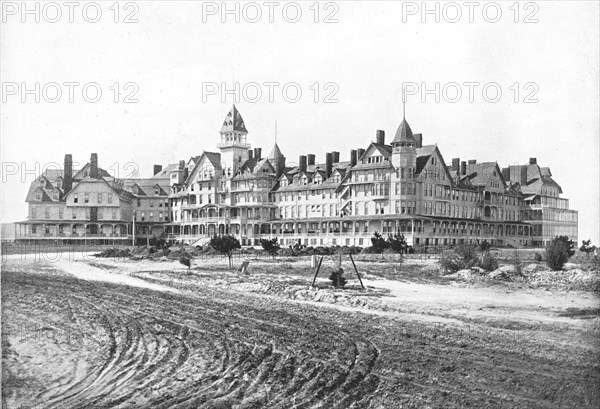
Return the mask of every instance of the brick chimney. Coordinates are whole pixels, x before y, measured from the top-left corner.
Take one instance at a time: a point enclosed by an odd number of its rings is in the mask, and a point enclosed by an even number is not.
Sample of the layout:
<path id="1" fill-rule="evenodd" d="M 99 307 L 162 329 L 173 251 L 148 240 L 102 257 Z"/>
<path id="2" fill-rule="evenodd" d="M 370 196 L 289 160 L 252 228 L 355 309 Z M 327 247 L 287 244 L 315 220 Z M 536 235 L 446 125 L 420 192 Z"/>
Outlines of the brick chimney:
<path id="1" fill-rule="evenodd" d="M 253 151 L 254 150 L 250 149 L 248 151 L 248 158 L 249 160 L 253 159 Z"/>
<path id="2" fill-rule="evenodd" d="M 332 156 L 332 162 L 335 163 L 339 163 L 340 157 L 340 152 L 336 151 L 333 151 L 331 152 Z"/>
<path id="3" fill-rule="evenodd" d="M 466 175 L 467 173 L 467 165 L 466 161 L 461 161 L 461 175 Z"/>
<path id="4" fill-rule="evenodd" d="M 179 163 L 178 168 L 179 170 L 183 170 L 185 167 L 185 160 L 180 160 Z"/>
<path id="5" fill-rule="evenodd" d="M 72 188 L 73 180 L 73 169 L 72 154 L 66 154 L 64 159 L 63 190 L 65 194 L 69 192 Z"/>
<path id="6" fill-rule="evenodd" d="M 350 163 L 351 167 L 355 166 L 357 163 L 357 151 L 355 150 L 351 150 L 350 153 Z"/>
<path id="7" fill-rule="evenodd" d="M 162 171 L 162 165 L 155 164 L 153 167 L 153 175 L 155 175 Z"/>
<path id="8" fill-rule="evenodd" d="M 258 161 L 262 159 L 261 155 L 262 149 L 260 148 L 254 148 L 254 155 L 257 161 Z"/>
<path id="9" fill-rule="evenodd" d="M 91 179 L 98 179 L 99 175 L 98 166 L 98 157 L 97 153 L 92 153 L 90 159 L 90 172 L 89 174 Z"/>
<path id="10" fill-rule="evenodd" d="M 417 133 L 419 134 L 414 134 L 413 137 L 417 143 L 417 148 L 422 148 L 423 137 L 421 133 Z"/>
<path id="11" fill-rule="evenodd" d="M 326 174 L 326 178 L 329 178 L 331 175 L 333 167 L 332 165 L 333 161 L 333 157 L 332 153 L 326 153 L 326 170 L 325 168 Z"/>
<path id="12" fill-rule="evenodd" d="M 537 158 L 534 157 L 529 159 L 529 163 L 530 165 L 534 165 L 537 164 Z"/>
<path id="13" fill-rule="evenodd" d="M 360 148 L 358 149 L 357 150 L 357 162 L 359 161 L 364 154 L 365 153 L 365 149 Z"/>
<path id="14" fill-rule="evenodd" d="M 307 157 L 304 155 L 300 155 L 299 158 L 299 169 L 301 172 L 305 172 L 307 169 Z"/>
<path id="15" fill-rule="evenodd" d="M 385 143 L 385 131 L 383 130 L 377 130 L 376 133 L 376 143 L 382 145 L 386 144 Z"/>
<path id="16" fill-rule="evenodd" d="M 315 155 L 313 154 L 308 154 L 307 157 L 307 165 L 310 166 L 315 165 Z"/>
<path id="17" fill-rule="evenodd" d="M 453 158 L 452 161 L 452 167 L 453 171 L 459 172 L 460 162 L 460 158 Z"/>

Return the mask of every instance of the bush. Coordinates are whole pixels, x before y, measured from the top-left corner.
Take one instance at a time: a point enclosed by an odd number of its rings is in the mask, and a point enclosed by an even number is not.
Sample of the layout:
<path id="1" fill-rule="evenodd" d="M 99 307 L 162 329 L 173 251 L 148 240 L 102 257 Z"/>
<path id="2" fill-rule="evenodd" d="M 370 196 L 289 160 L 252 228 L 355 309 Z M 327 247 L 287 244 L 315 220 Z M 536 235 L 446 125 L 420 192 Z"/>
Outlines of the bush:
<path id="1" fill-rule="evenodd" d="M 490 243 L 486 241 L 483 241 L 479 243 L 479 247 L 480 251 L 485 252 L 487 252 L 490 248 L 491 247 Z"/>
<path id="2" fill-rule="evenodd" d="M 573 242 L 567 239 L 569 238 L 565 236 L 560 236 L 550 241 L 546 247 L 546 263 L 552 270 L 556 271 L 561 270 L 564 265 L 568 260 L 574 253 L 573 249 L 572 251 Z"/>
<path id="3" fill-rule="evenodd" d="M 261 239 L 260 242 L 262 248 L 274 258 L 277 254 L 277 253 L 280 249 L 280 245 L 277 238 L 274 238 L 270 240 L 268 239 Z"/>
<path id="4" fill-rule="evenodd" d="M 519 254 L 517 250 L 514 250 L 514 251 L 512 255 L 512 263 L 517 273 L 517 274 L 522 275 L 522 274 L 524 263 Z"/>
<path id="5" fill-rule="evenodd" d="M 388 237 L 387 242 L 388 248 L 392 249 L 394 252 L 399 253 L 405 253 L 408 247 L 408 245 L 405 238 L 403 234 L 398 235 L 398 234 L 393 235 L 389 234 Z"/>
<path id="6" fill-rule="evenodd" d="M 591 243 L 591 239 L 587 240 L 583 240 L 582 242 L 582 246 L 578 249 L 581 251 L 585 253 L 589 258 L 589 254 L 594 252 L 596 250 L 596 246 L 592 245 Z"/>
<path id="7" fill-rule="evenodd" d="M 535 261 L 540 262 L 543 260 L 543 256 L 539 253 L 537 251 L 534 255 L 534 257 Z"/>
<path id="8" fill-rule="evenodd" d="M 372 245 L 374 252 L 382 254 L 384 250 L 388 248 L 389 247 L 389 243 L 382 237 L 380 233 L 376 231 L 371 239 Z"/>
<path id="9" fill-rule="evenodd" d="M 488 251 L 482 255 L 479 265 L 479 267 L 480 267 L 489 272 L 489 271 L 493 271 L 497 269 L 498 267 L 498 262 L 496 258 Z"/>
<path id="10" fill-rule="evenodd" d="M 452 250 L 442 253 L 439 263 L 446 272 L 455 272 L 464 269 L 470 268 L 478 264 L 478 257 L 474 246 L 463 245 L 456 247 Z"/>
<path id="11" fill-rule="evenodd" d="M 348 282 L 347 281 L 343 275 L 343 270 L 342 268 L 338 268 L 333 271 L 329 277 L 329 280 L 331 280 L 332 284 L 335 288 L 339 288 L 344 286 Z"/>

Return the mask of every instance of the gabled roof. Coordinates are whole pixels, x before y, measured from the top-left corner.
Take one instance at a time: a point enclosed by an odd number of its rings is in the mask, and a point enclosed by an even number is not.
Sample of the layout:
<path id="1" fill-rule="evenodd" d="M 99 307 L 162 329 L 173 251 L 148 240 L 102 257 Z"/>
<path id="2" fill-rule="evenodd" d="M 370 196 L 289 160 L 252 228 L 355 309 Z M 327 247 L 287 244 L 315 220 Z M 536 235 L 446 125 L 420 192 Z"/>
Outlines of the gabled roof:
<path id="1" fill-rule="evenodd" d="M 221 157 L 220 153 L 212 152 L 205 152 L 207 151 L 203 152 L 203 153 L 213 166 L 216 170 L 221 170 Z M 195 163 L 199 163 L 200 160 L 199 160 Z M 202 156 L 201 154 L 200 157 Z"/>
<path id="2" fill-rule="evenodd" d="M 499 167 L 497 162 L 483 162 L 469 165 L 468 175 L 472 185 L 477 186 L 483 186 L 488 185 L 488 182 L 492 176 L 490 176 L 490 172 L 496 171 L 496 176 L 500 181 L 502 183 L 502 187 L 506 189 L 507 185 L 505 180 Z"/>
<path id="3" fill-rule="evenodd" d="M 392 142 L 392 144 L 407 142 L 416 143 L 416 141 L 414 138 L 413 133 L 408 123 L 404 117 L 402 121 L 397 130 L 395 136 Z"/>
<path id="4" fill-rule="evenodd" d="M 220 132 L 225 133 L 236 131 L 245 133 L 249 132 L 246 129 L 243 119 L 237 108 L 233 105 L 232 109 L 228 113 L 224 119 L 222 128 Z"/>
<path id="5" fill-rule="evenodd" d="M 179 165 L 177 164 L 169 164 L 159 172 L 152 177 L 152 179 L 169 179 L 170 175 L 170 172 L 177 170 Z"/>

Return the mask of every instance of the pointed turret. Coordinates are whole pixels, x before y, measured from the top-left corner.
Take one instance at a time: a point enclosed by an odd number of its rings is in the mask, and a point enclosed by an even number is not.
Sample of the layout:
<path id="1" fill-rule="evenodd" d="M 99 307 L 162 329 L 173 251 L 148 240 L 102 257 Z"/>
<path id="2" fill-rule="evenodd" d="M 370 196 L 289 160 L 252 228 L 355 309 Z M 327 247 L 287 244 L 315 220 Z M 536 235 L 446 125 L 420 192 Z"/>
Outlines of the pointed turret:
<path id="1" fill-rule="evenodd" d="M 283 170 L 285 167 L 286 158 L 282 153 L 276 141 L 268 157 L 269 160 L 275 169 L 278 177 L 282 174 Z"/>
<path id="2" fill-rule="evenodd" d="M 283 156 L 281 151 L 277 143 L 275 143 L 269 155 L 268 156 L 269 159 L 274 159 Z"/>
<path id="3" fill-rule="evenodd" d="M 397 130 L 394 138 L 392 142 L 392 146 L 403 143 L 412 143 L 416 144 L 416 140 L 414 138 L 413 133 L 408 123 L 404 117 Z"/>
<path id="4" fill-rule="evenodd" d="M 247 129 L 246 129 L 244 121 L 241 115 L 237 109 L 235 105 L 233 105 L 232 109 L 229 111 L 224 120 L 222 128 L 220 132 L 223 133 L 235 132 L 248 133 Z"/>

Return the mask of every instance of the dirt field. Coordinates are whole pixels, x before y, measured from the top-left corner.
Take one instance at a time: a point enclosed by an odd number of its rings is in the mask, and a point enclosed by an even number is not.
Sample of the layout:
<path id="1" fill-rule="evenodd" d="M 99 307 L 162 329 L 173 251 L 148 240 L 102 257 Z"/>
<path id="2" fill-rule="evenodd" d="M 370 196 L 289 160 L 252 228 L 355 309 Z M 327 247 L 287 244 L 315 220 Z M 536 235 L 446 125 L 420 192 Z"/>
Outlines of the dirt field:
<path id="1" fill-rule="evenodd" d="M 565 286 L 535 285 L 526 282 L 472 281 L 443 277 L 426 261 L 402 264 L 370 261 L 357 262 L 367 289 L 363 291 L 345 261 L 348 288 L 334 291 L 326 280 L 334 260 L 326 257 L 316 289 L 308 289 L 313 275 L 307 260 L 252 261 L 247 276 L 231 272 L 223 259 L 195 260 L 190 272 L 175 261 L 88 259 L 40 261 L 11 255 L 2 263 L 3 408 L 197 408 L 321 408 L 532 407 L 597 408 L 600 404 L 600 306 L 597 292 L 568 290 Z"/>

